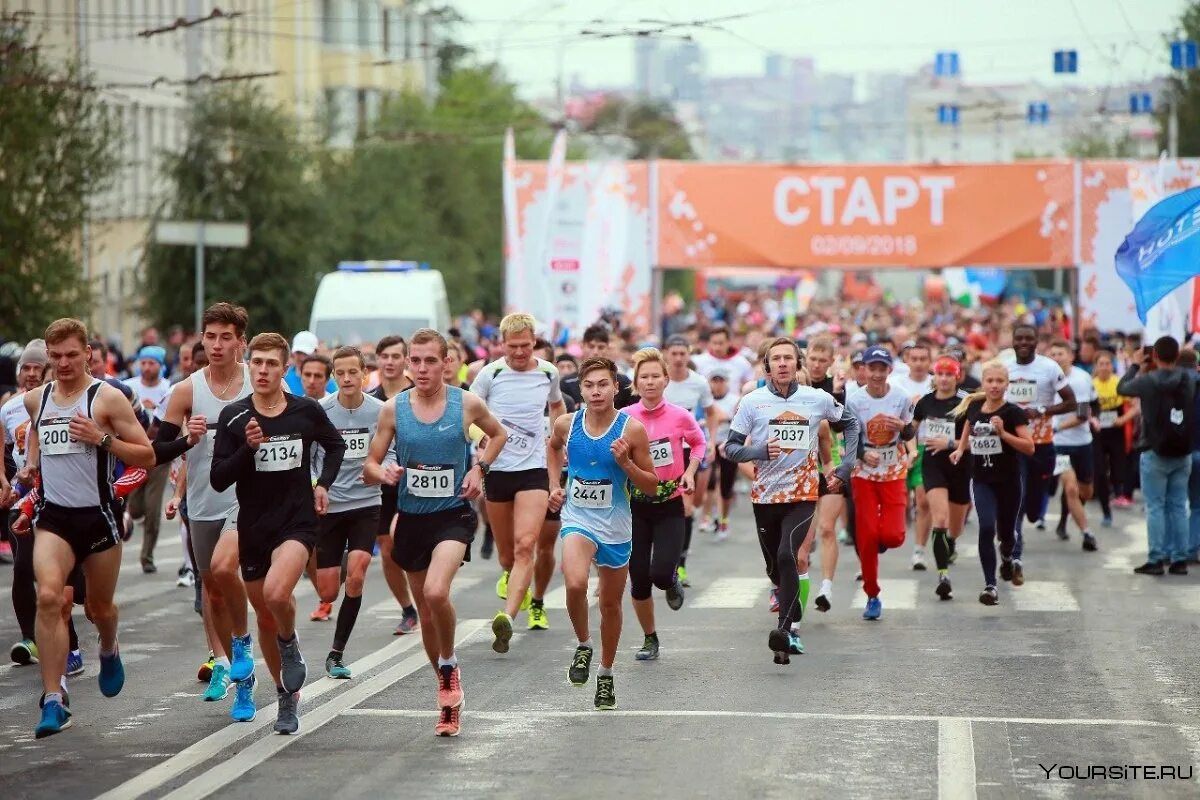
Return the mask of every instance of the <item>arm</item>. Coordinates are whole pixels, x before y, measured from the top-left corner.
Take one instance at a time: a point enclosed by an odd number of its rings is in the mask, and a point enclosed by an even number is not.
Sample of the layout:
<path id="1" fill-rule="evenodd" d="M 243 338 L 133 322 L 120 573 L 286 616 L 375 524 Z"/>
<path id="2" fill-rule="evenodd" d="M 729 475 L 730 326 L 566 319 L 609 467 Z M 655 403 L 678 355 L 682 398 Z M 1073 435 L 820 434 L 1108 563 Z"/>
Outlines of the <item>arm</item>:
<path id="1" fill-rule="evenodd" d="M 684 413 L 680 418 L 685 420 L 683 439 L 690 451 L 690 458 L 684 474 L 690 478 L 693 484 L 703 458 L 702 454 L 706 452 L 706 438 L 698 423 L 692 415 Z"/>
<path id="2" fill-rule="evenodd" d="M 138 421 L 133 409 L 118 390 L 106 384 L 100 387 L 96 405 L 98 420 L 90 420 L 78 414 L 70 423 L 71 433 L 76 439 L 97 447 L 105 434 L 97 422 L 101 422 L 114 433 L 109 450 L 115 457 L 131 467 L 143 467 L 149 469 L 155 465 L 155 454 L 145 431 Z"/>
<path id="3" fill-rule="evenodd" d="M 561 508 L 564 498 L 564 491 L 561 485 L 561 477 L 565 462 L 565 452 L 566 440 L 572 420 L 571 416 L 563 415 L 556 419 L 553 423 L 547 445 L 547 460 L 550 492 L 549 501 L 549 508 L 553 511 L 557 511 Z"/>
<path id="4" fill-rule="evenodd" d="M 714 402 L 710 402 L 705 411 L 705 421 L 707 432 L 707 440 L 714 449 L 714 453 L 718 437 L 718 432 L 721 421 L 722 413 Z"/>
<path id="5" fill-rule="evenodd" d="M 1062 401 L 1046 408 L 1046 415 L 1049 416 L 1078 412 L 1078 405 L 1074 391 L 1069 385 L 1065 385 L 1057 390 Z"/>
<path id="6" fill-rule="evenodd" d="M 1027 425 L 1019 425 L 1014 432 L 1009 432 L 1006 428 L 1000 432 L 1000 436 L 1003 441 L 1019 452 L 1025 455 L 1032 455 L 1035 451 L 1036 447 L 1030 435 Z"/>
<path id="7" fill-rule="evenodd" d="M 835 421 L 831 421 L 831 428 L 836 430 L 840 425 L 843 435 L 845 456 L 840 466 L 834 471 L 843 484 L 849 484 L 850 474 L 858 457 L 860 449 L 860 424 L 857 418 L 848 407 L 834 404 L 840 413 L 840 417 Z"/>
<path id="8" fill-rule="evenodd" d="M 169 463 L 185 453 L 198 442 L 203 433 L 197 435 L 196 420 L 201 425 L 205 424 L 204 417 L 196 417 L 194 421 L 189 421 L 187 417 L 191 410 L 192 398 L 192 383 L 190 378 L 173 388 L 168 400 L 168 404 L 162 420 L 157 427 L 157 431 L 152 444 L 157 464 Z M 187 436 L 181 437 L 185 423 L 187 427 Z"/>
<path id="9" fill-rule="evenodd" d="M 1117 388 L 1118 394 L 1128 397 L 1135 397 L 1139 398 L 1152 395 L 1156 390 L 1151 375 L 1139 376 L 1139 364 L 1131 363 L 1124 375 L 1120 378 Z"/>
<path id="10" fill-rule="evenodd" d="M 958 464 L 969 445 L 969 426 L 964 424 L 955 450 L 951 453 L 949 457 L 952 463 Z"/>
<path id="11" fill-rule="evenodd" d="M 651 497 L 655 496 L 658 490 L 658 481 L 650 455 L 648 435 L 643 425 L 638 420 L 630 419 L 621 438 L 613 442 L 612 450 L 618 464 L 638 490 Z"/>
<path id="12" fill-rule="evenodd" d="M 1127 409 L 1116 421 L 1115 426 L 1122 427 L 1140 415 L 1140 400 L 1136 397 L 1128 397 Z"/>
<path id="13" fill-rule="evenodd" d="M 752 446 L 746 444 L 749 432 L 753 430 L 753 421 L 750 415 L 749 406 L 739 403 L 737 412 L 731 425 L 729 435 L 724 447 L 725 456 L 728 460 L 741 463 L 765 460 L 769 459 L 768 445 L 765 441 Z"/>
<path id="14" fill-rule="evenodd" d="M 823 419 L 820 424 L 818 436 L 819 442 L 819 456 L 821 463 L 826 464 L 829 470 L 833 469 L 832 460 L 832 455 L 833 437 L 831 429 L 831 425 L 827 419 Z"/>
<path id="15" fill-rule="evenodd" d="M 317 479 L 317 486 L 328 490 L 334 482 L 341 467 L 347 447 L 345 441 L 319 405 L 310 408 L 311 418 L 315 427 L 314 442 L 323 449 L 322 470 Z"/>
<path id="16" fill-rule="evenodd" d="M 175 489 L 172 496 L 169 500 L 166 507 L 166 515 L 168 520 L 173 520 L 186 494 L 188 471 L 188 466 L 186 460 L 182 465 L 177 475 Z"/>
<path id="17" fill-rule="evenodd" d="M 233 432 L 230 427 L 237 417 L 223 411 L 217 428 L 210 474 L 210 483 L 214 490 L 221 492 L 234 485 L 240 477 L 254 470 L 254 449 L 244 439 Z M 249 417 L 251 412 L 242 409 L 237 416 Z"/>
<path id="18" fill-rule="evenodd" d="M 492 465 L 500 454 L 507 440 L 507 431 L 491 413 L 482 399 L 471 393 L 465 393 L 463 397 L 465 426 L 475 425 L 482 430 L 487 438 L 487 445 L 479 455 L 477 462 L 468 472 L 463 481 L 461 496 L 465 499 L 474 499 L 483 491 L 483 464 Z"/>
<path id="19" fill-rule="evenodd" d="M 363 482 L 368 485 L 377 485 L 383 483 L 395 486 L 403 469 L 392 461 L 385 466 L 395 438 L 395 397 L 385 402 L 379 413 L 376 430 L 371 442 L 363 472 Z"/>

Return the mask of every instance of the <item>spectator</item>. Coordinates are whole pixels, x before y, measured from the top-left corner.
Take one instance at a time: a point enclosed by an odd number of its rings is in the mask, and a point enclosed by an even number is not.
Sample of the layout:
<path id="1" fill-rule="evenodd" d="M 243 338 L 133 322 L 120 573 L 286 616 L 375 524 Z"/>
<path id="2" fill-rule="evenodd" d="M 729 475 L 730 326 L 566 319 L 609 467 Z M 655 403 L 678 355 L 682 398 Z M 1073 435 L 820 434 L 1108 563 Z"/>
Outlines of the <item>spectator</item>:
<path id="1" fill-rule="evenodd" d="M 1189 532 L 1187 504 L 1192 460 L 1195 385 L 1194 372 L 1182 369 L 1178 364 L 1180 352 L 1179 343 L 1173 337 L 1165 336 L 1156 341 L 1151 352 L 1143 351 L 1141 364 L 1133 363 L 1118 385 L 1118 392 L 1128 397 L 1138 397 L 1141 402 L 1141 444 L 1145 448 L 1140 458 L 1141 483 L 1146 507 L 1149 553 L 1148 562 L 1134 570 L 1138 574 L 1164 575 L 1164 562 L 1169 562 L 1170 574 L 1187 575 Z"/>
<path id="2" fill-rule="evenodd" d="M 1194 564 L 1200 563 L 1200 407 L 1200 391 L 1194 391 L 1193 407 L 1192 448 L 1192 468 L 1189 480 L 1189 504 L 1190 508 L 1189 525 L 1188 561 Z M 1198 360 L 1196 350 L 1184 350 L 1180 357 L 1180 368 L 1191 373 L 1194 384 L 1200 383 L 1200 375 L 1197 371 Z"/>

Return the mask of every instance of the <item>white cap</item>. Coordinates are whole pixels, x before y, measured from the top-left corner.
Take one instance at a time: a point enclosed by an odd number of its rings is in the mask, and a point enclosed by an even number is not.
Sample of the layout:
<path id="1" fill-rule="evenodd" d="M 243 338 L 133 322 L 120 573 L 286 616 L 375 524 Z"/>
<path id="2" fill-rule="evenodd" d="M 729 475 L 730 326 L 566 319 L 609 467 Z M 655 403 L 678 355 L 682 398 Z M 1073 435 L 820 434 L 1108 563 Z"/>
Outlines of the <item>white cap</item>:
<path id="1" fill-rule="evenodd" d="M 312 355 L 317 351 L 319 342 L 317 336 L 310 331 L 305 330 L 297 333 L 292 341 L 291 352 L 300 352 L 308 355 Z"/>

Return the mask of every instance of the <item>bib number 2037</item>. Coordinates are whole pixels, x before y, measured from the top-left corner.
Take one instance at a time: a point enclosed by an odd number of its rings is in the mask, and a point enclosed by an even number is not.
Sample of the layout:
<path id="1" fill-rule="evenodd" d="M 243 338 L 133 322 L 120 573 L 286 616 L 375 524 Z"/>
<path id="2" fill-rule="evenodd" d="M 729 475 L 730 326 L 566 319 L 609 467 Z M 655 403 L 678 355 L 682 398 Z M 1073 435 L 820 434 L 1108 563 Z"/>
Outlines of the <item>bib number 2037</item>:
<path id="1" fill-rule="evenodd" d="M 302 442 L 299 437 L 284 437 L 266 441 L 260 445 L 255 454 L 255 467 L 257 472 L 281 472 L 300 468 L 302 464 L 302 456 L 301 452 Z"/>
<path id="2" fill-rule="evenodd" d="M 807 421 L 796 419 L 772 419 L 768 425 L 768 437 L 778 440 L 780 448 L 785 451 L 796 450 L 810 450 L 810 428 Z"/>
<path id="3" fill-rule="evenodd" d="M 612 507 L 613 485 L 610 480 L 586 480 L 577 478 L 572 482 L 570 498 L 573 505 L 581 508 L 598 509 L 607 509 Z"/>

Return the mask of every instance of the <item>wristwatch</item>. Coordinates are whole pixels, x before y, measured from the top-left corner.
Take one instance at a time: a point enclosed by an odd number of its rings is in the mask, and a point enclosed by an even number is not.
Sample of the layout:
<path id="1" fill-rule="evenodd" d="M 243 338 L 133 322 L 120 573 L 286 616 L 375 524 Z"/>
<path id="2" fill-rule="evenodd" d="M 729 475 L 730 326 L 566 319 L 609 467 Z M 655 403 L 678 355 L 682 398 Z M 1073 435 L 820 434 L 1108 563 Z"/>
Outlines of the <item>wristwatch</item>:
<path id="1" fill-rule="evenodd" d="M 110 450 L 113 440 L 113 436 L 106 432 L 101 438 L 98 444 L 99 448 L 106 451 Z"/>
<path id="2" fill-rule="evenodd" d="M 1045 405 L 1040 405 L 1035 408 L 1040 416 L 1046 416 L 1047 408 Z"/>
<path id="3" fill-rule="evenodd" d="M 491 468 L 490 464 L 481 460 L 482 461 L 477 462 L 482 474 L 485 478 L 489 473 Z"/>

